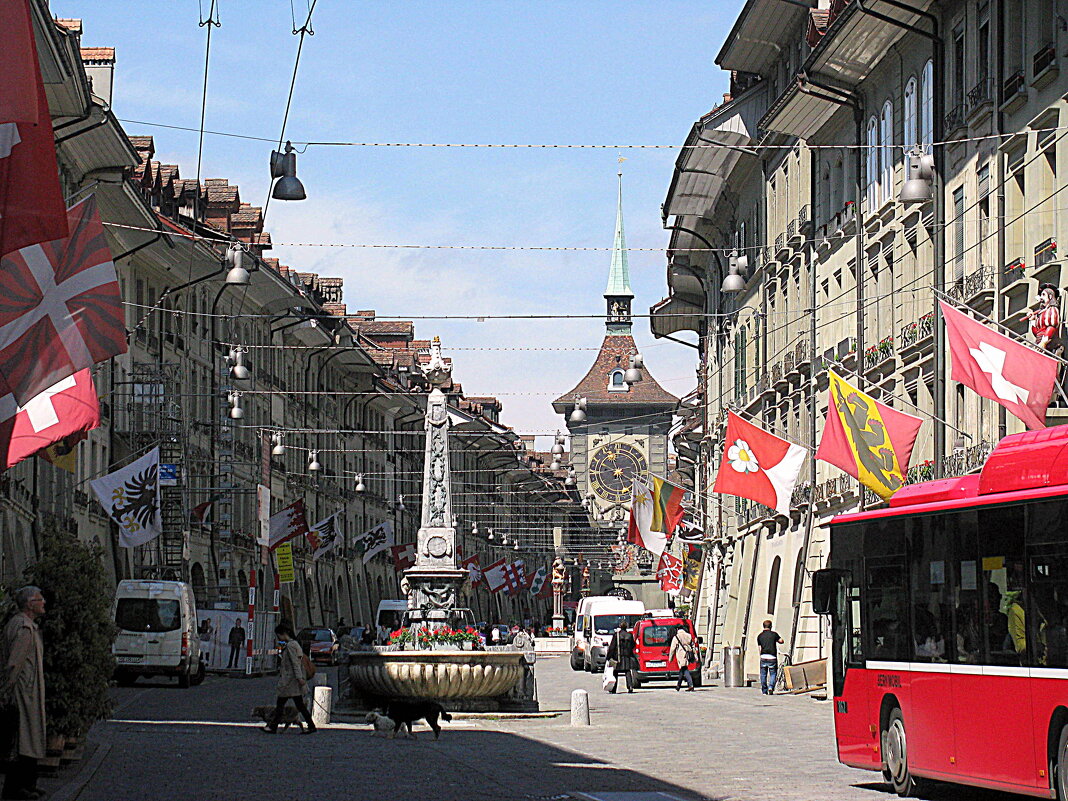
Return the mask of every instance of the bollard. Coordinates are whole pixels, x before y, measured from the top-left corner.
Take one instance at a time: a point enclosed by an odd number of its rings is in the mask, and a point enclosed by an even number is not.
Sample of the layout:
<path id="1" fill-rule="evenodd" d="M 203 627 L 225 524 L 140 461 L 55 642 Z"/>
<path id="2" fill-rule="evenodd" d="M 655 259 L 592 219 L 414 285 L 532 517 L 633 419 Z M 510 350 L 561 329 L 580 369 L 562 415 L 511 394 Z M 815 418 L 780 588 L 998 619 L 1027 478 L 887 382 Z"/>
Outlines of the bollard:
<path id="1" fill-rule="evenodd" d="M 571 726 L 590 726 L 589 696 L 587 691 L 582 689 L 577 689 L 572 691 L 571 700 Z"/>
<path id="2" fill-rule="evenodd" d="M 324 686 L 316 686 L 313 692 L 313 700 L 312 717 L 314 724 L 318 727 L 323 726 L 329 723 L 332 705 L 332 688 Z"/>

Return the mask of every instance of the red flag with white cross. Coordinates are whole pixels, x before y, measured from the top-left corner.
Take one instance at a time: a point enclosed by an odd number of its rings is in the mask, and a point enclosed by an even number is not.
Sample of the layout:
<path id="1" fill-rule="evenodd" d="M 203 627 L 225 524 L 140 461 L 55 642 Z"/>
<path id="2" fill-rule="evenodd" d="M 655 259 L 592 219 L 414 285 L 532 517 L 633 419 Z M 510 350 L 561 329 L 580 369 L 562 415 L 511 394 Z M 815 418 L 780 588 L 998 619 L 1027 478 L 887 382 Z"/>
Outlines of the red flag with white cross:
<path id="1" fill-rule="evenodd" d="M 21 405 L 68 376 L 127 350 L 124 314 L 116 272 L 92 196 L 69 209 L 70 237 L 25 247 L 0 259 L 0 373 Z"/>
<path id="2" fill-rule="evenodd" d="M 3 467 L 9 468 L 24 459 L 70 437 L 72 441 L 100 424 L 99 403 L 90 370 L 84 370 L 62 380 L 34 398 L 24 406 L 19 406 L 10 392 L 0 395 L 0 447 L 4 454 Z"/>
<path id="3" fill-rule="evenodd" d="M 68 232 L 66 211 L 59 180 L 51 118 L 40 73 L 31 20 L 29 0 L 4 0 L 0 5 L 0 143 L 0 257 L 29 245 L 66 237 Z"/>
<path id="4" fill-rule="evenodd" d="M 683 560 L 671 554 L 666 550 L 660 556 L 656 574 L 662 590 L 672 595 L 676 594 L 681 590 L 683 578 Z"/>
<path id="5" fill-rule="evenodd" d="M 990 328 L 940 300 L 940 306 L 946 325 L 948 341 L 952 355 L 952 379 L 972 389 L 983 397 L 994 400 L 1020 419 L 1030 429 L 1045 428 L 1045 415 L 1057 380 L 1059 365 L 1058 361 Z"/>
<path id="6" fill-rule="evenodd" d="M 390 548 L 395 571 L 402 572 L 414 566 L 416 562 L 416 543 L 405 543 L 407 544 L 395 545 Z"/>

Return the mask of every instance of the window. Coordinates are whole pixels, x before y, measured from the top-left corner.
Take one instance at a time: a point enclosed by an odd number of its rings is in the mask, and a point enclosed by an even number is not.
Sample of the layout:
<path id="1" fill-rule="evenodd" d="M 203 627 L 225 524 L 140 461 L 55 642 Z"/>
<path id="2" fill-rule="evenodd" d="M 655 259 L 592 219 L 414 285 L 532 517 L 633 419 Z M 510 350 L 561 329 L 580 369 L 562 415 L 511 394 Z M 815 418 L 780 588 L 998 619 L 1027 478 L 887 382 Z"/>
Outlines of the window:
<path id="1" fill-rule="evenodd" d="M 921 76 L 920 118 L 920 141 L 928 152 L 934 139 L 933 104 L 933 61 L 927 61 Z"/>
<path id="2" fill-rule="evenodd" d="M 903 100 L 903 141 L 906 158 L 906 180 L 909 176 L 909 160 L 912 149 L 917 144 L 918 128 L 917 101 L 917 81 L 915 77 L 911 77 L 905 85 Z"/>
<path id="3" fill-rule="evenodd" d="M 180 604 L 178 600 L 165 600 L 142 598 L 120 598 L 116 606 L 116 624 L 122 631 L 141 632 L 159 632 L 174 631 L 180 628 L 181 622 Z"/>
<path id="4" fill-rule="evenodd" d="M 893 104 L 888 100 L 883 107 L 880 119 L 880 129 L 879 133 L 880 139 L 880 198 L 881 203 L 888 201 L 891 197 L 894 181 L 893 176 L 894 160 L 893 135 Z"/>
<path id="5" fill-rule="evenodd" d="M 991 92 L 987 85 L 989 80 L 990 72 L 990 27 L 989 18 L 984 16 L 977 27 L 976 52 L 976 73 L 978 94 L 984 98 L 990 97 Z M 980 13 L 988 13 L 987 9 Z"/>
<path id="6" fill-rule="evenodd" d="M 615 370 L 610 374 L 609 387 L 609 391 L 618 392 L 628 391 L 629 387 L 624 380 L 624 370 Z"/>
<path id="7" fill-rule="evenodd" d="M 963 107 L 965 98 L 965 79 L 966 59 L 965 36 L 963 24 L 953 31 L 953 82 L 950 99 L 951 107 Z"/>
<path id="8" fill-rule="evenodd" d="M 878 193 L 879 163 L 878 138 L 878 124 L 874 116 L 869 119 L 867 130 L 866 149 L 866 202 L 869 209 L 874 209 L 877 203 Z"/>
<path id="9" fill-rule="evenodd" d="M 963 281 L 964 273 L 965 227 L 964 219 L 965 203 L 964 186 L 960 186 L 953 193 L 954 217 L 954 277 L 957 282 Z"/>
<path id="10" fill-rule="evenodd" d="M 1023 583 L 1025 575 L 1023 560 L 1023 536 L 1025 518 L 1023 508 L 1018 506 L 979 509 L 978 514 L 980 589 L 984 612 L 984 624 L 983 631 L 989 664 L 998 665 L 1026 665 L 1027 643 L 1023 605 Z"/>
<path id="11" fill-rule="evenodd" d="M 947 581 L 947 545 L 943 532 L 943 519 L 927 517 L 914 519 L 910 566 L 912 601 L 911 618 L 912 622 L 911 659 L 916 662 L 947 662 L 950 651 L 949 634 L 951 630 L 949 613 L 950 590 Z"/>
<path id="12" fill-rule="evenodd" d="M 767 614 L 774 615 L 777 605 L 777 597 L 779 577 L 781 566 L 781 556 L 776 556 L 773 561 L 769 581 L 767 604 Z"/>

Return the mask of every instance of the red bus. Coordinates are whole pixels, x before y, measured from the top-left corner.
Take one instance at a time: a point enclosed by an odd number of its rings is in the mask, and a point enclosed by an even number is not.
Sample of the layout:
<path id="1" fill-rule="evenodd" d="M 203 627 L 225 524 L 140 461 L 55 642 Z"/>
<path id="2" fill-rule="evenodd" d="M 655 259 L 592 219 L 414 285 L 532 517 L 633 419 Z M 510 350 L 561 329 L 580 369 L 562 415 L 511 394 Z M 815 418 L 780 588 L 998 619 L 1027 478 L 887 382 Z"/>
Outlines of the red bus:
<path id="1" fill-rule="evenodd" d="M 813 576 L 813 603 L 816 613 L 830 615 L 832 632 L 831 664 L 837 749 L 842 764 L 881 772 L 899 795 L 913 794 L 919 777 L 1068 800 L 1068 425 L 1006 437 L 998 444 L 979 474 L 909 485 L 896 493 L 886 508 L 839 516 L 832 521 L 829 566 Z"/>

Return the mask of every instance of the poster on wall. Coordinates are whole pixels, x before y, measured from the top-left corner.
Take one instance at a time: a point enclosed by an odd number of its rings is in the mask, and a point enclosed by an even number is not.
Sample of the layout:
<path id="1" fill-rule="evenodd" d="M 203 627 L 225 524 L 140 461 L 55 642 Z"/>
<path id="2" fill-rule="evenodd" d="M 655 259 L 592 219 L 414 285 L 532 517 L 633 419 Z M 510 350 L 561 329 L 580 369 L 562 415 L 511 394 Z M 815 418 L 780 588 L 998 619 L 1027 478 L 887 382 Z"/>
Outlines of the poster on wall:
<path id="1" fill-rule="evenodd" d="M 247 612 L 238 612 L 227 610 L 206 610 L 198 610 L 198 633 L 203 661 L 208 669 L 245 669 L 246 644 L 248 620 Z"/>

